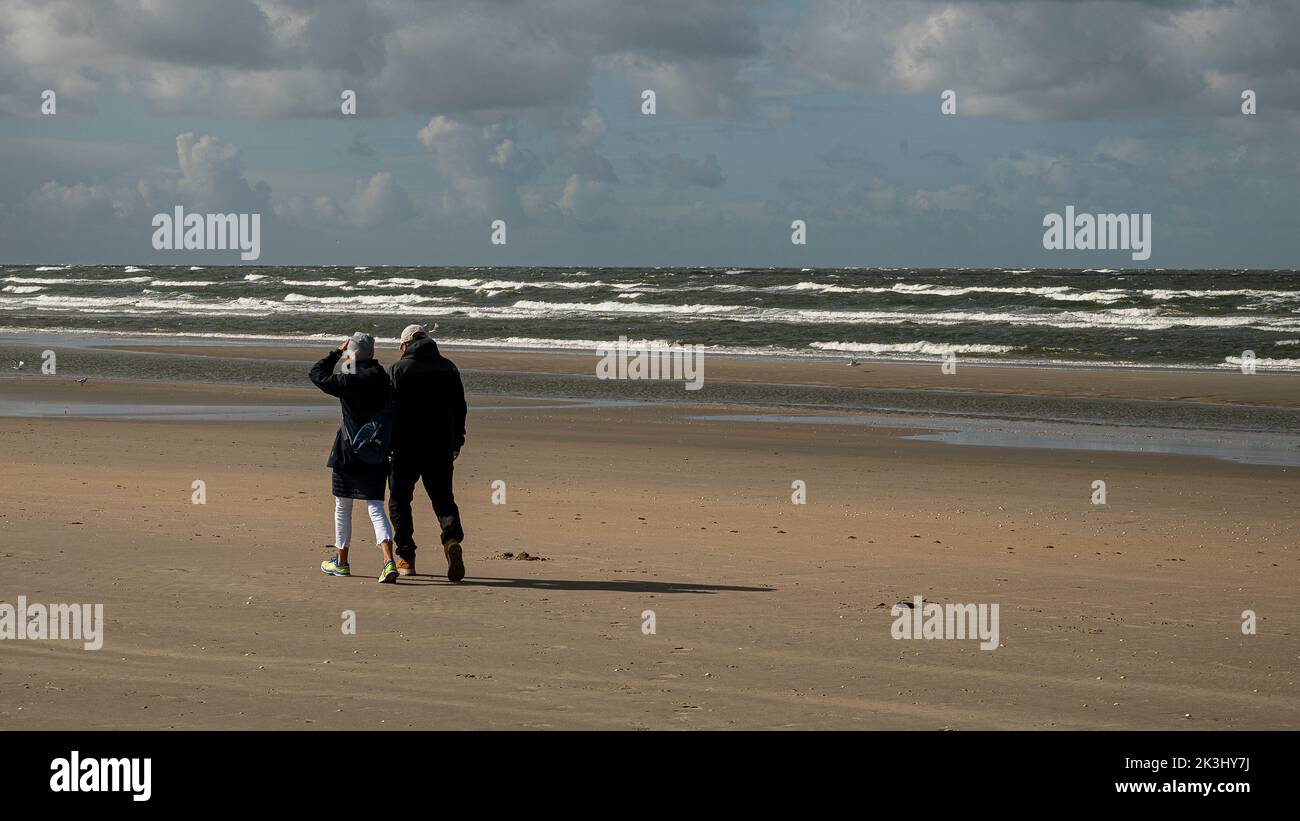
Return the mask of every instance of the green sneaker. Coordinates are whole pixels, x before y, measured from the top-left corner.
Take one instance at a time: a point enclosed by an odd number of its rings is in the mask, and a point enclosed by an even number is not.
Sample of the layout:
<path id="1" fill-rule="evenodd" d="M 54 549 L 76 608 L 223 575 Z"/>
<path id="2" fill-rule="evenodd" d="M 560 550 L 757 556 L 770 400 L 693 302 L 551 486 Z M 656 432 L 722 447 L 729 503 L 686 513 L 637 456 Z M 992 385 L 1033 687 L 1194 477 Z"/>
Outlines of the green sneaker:
<path id="1" fill-rule="evenodd" d="M 350 575 L 350 565 L 346 563 L 342 564 L 338 563 L 338 556 L 322 561 L 320 567 L 321 571 L 329 575 L 346 577 Z"/>
<path id="2" fill-rule="evenodd" d="M 379 583 L 396 583 L 399 575 L 395 562 L 391 561 L 387 561 L 384 565 L 378 578 Z"/>

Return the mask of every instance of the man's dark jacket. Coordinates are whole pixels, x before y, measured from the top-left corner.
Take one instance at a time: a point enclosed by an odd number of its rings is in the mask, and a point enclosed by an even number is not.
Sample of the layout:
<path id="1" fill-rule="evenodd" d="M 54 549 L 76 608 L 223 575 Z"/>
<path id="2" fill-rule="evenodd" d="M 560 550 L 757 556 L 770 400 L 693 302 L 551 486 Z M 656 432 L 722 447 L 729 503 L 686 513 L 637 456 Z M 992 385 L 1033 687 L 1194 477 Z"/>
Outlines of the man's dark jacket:
<path id="1" fill-rule="evenodd" d="M 414 340 L 391 370 L 394 393 L 397 403 L 393 448 L 395 453 L 429 454 L 459 450 L 465 442 L 465 421 L 467 410 L 461 378 L 455 365 L 440 354 L 435 341 L 426 337 Z"/>

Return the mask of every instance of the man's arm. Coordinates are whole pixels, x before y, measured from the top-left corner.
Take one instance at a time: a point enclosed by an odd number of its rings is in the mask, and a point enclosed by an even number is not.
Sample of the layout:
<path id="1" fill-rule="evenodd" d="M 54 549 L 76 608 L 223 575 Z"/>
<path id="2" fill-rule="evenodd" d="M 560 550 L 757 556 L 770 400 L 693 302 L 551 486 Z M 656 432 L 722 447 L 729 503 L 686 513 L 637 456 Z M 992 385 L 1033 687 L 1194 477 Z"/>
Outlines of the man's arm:
<path id="1" fill-rule="evenodd" d="M 454 451 L 457 455 L 465 443 L 465 422 L 467 414 L 467 407 L 463 385 L 458 369 L 453 369 L 454 376 L 453 389 L 451 400 L 451 407 L 453 418 L 453 437 Z"/>
<path id="2" fill-rule="evenodd" d="M 400 401 L 403 381 L 403 376 L 405 369 L 401 366 L 402 362 L 399 358 L 398 362 L 394 363 L 389 369 L 390 389 L 390 398 L 395 401 Z"/>

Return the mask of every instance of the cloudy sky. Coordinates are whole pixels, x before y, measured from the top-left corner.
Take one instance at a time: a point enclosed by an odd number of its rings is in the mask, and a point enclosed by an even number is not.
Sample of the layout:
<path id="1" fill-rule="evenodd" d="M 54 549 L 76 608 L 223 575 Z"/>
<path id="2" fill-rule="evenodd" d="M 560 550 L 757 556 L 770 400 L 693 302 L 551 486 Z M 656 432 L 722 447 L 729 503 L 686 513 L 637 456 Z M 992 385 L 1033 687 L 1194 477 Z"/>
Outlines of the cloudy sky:
<path id="1" fill-rule="evenodd" d="M 1294 0 L 1042 0 L 809 0 L 805 2 L 705 0 L 0 0 L 0 262 L 237 262 L 232 254 L 157 252 L 151 247 L 152 217 L 180 205 L 191 211 L 262 213 L 262 264 L 873 266 L 1300 267 L 1300 4 Z M 1152 213 L 1153 252 L 1149 263 L 1133 263 L 1128 253 L 1044 251 L 1042 218 L 1071 204 L 1079 211 Z M 494 219 L 507 222 L 507 245 L 489 242 Z M 790 224 L 807 222 L 807 245 L 792 245 Z M 344 89 L 357 92 L 356 116 L 340 111 Z M 940 94 L 956 91 L 957 115 L 942 114 Z M 57 114 L 42 115 L 42 92 L 55 91 Z M 1244 89 L 1256 92 L 1256 114 L 1241 113 Z M 656 94 L 656 114 L 641 113 L 645 89 Z"/>

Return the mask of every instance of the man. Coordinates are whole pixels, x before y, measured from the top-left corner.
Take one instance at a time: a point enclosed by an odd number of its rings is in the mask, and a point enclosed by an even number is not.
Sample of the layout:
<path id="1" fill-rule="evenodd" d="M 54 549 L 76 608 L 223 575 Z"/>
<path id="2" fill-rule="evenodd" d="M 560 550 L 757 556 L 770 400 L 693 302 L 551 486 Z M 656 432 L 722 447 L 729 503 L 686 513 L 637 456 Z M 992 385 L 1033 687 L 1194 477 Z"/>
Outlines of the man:
<path id="1" fill-rule="evenodd" d="M 409 325 L 401 333 L 401 357 L 391 370 L 396 410 L 390 481 L 389 509 L 395 533 L 397 571 L 401 576 L 414 575 L 417 546 L 414 541 L 411 505 L 416 482 L 421 479 L 441 528 L 441 540 L 448 565 L 447 579 L 458 583 L 465 575 L 461 545 L 463 534 L 458 508 L 453 493 L 453 465 L 464 443 L 467 408 L 459 372 L 453 363 L 441 355 L 435 342 L 420 325 Z"/>

